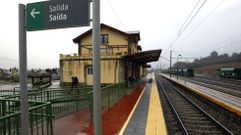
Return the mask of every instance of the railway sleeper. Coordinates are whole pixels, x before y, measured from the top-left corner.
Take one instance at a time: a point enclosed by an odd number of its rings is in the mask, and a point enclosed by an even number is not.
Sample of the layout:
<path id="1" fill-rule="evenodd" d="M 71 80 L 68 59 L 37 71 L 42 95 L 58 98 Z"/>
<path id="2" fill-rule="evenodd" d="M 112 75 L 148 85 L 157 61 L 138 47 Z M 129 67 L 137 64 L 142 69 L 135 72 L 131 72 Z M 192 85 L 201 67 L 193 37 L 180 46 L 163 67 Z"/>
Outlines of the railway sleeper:
<path id="1" fill-rule="evenodd" d="M 174 127 L 172 127 L 175 132 L 175 133 L 180 132 L 182 132 L 180 128 L 179 129 L 178 124 L 174 125 L 175 126 L 171 125 Z"/>
<path id="2" fill-rule="evenodd" d="M 188 111 L 188 113 L 184 111 L 180 111 L 177 113 L 183 116 L 190 117 L 205 117 L 203 114 L 194 112 L 190 113 Z"/>
<path id="3" fill-rule="evenodd" d="M 168 116 L 168 119 L 171 121 L 176 121 L 176 118 L 173 116 Z"/>
<path id="4" fill-rule="evenodd" d="M 210 129 L 212 128 L 206 129 L 200 128 L 196 127 L 198 128 L 188 129 L 188 132 L 195 132 L 195 134 L 194 135 L 202 133 L 203 134 L 208 134 L 209 135 L 211 133 L 223 134 L 223 131 L 216 129 L 217 130 L 213 129 Z"/>
<path id="5" fill-rule="evenodd" d="M 189 134 L 196 135 L 202 135 L 206 134 L 211 135 L 221 135 L 225 134 L 221 131 L 211 131 L 197 130 L 189 130 Z"/>
<path id="6" fill-rule="evenodd" d="M 190 117 L 205 117 L 203 114 L 195 112 L 195 111 L 190 112 L 182 111 L 176 109 L 178 112 L 178 114 L 183 116 Z"/>
<path id="7" fill-rule="evenodd" d="M 215 126 L 210 126 L 212 125 L 208 126 L 194 125 L 188 124 L 190 125 L 185 125 L 188 131 L 189 129 L 193 130 L 197 130 L 210 131 L 220 131 L 220 129 L 219 129 Z"/>
<path id="8" fill-rule="evenodd" d="M 183 119 L 185 120 L 184 121 L 187 123 L 191 123 L 202 124 L 208 124 L 213 125 L 213 124 L 210 120 L 206 119 L 200 119 L 202 120 L 198 119 L 192 119 L 188 117 L 187 117 Z"/>
<path id="9" fill-rule="evenodd" d="M 184 122 L 184 124 L 187 128 L 188 129 L 195 127 L 204 127 L 202 128 L 206 127 L 204 128 L 212 127 L 216 127 L 218 126 L 208 123 L 204 123 L 192 122 L 190 123 Z"/>
<path id="10" fill-rule="evenodd" d="M 193 112 L 197 110 L 192 109 L 195 107 L 188 105 L 190 104 L 184 103 L 182 104 L 184 105 L 176 104 L 174 105 L 175 107 L 183 111 L 189 112 Z"/>
<path id="11" fill-rule="evenodd" d="M 191 113 L 187 112 L 189 113 L 185 112 L 180 112 L 179 114 L 184 116 L 191 117 L 203 117 L 203 114 L 197 113 Z"/>
<path id="12" fill-rule="evenodd" d="M 192 117 L 185 115 L 187 116 L 181 116 L 179 115 L 181 118 L 182 119 L 193 121 L 197 121 L 195 122 L 200 121 L 209 121 L 211 120 L 205 117 Z"/>
<path id="13" fill-rule="evenodd" d="M 185 124 L 186 127 L 190 127 L 192 129 L 198 128 L 202 128 L 206 129 L 209 128 L 214 129 L 218 127 L 214 125 L 197 125 L 189 124 Z"/>

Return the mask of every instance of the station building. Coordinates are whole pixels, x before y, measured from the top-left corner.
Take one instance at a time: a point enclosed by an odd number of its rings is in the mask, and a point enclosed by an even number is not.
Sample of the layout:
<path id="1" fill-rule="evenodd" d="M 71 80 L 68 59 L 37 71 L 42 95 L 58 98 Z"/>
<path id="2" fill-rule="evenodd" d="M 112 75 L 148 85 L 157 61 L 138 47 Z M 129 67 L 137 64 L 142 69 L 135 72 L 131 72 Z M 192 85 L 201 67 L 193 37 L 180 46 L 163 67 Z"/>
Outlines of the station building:
<path id="1" fill-rule="evenodd" d="M 139 79 L 146 74 L 146 68 L 150 67 L 147 62 L 157 61 L 161 53 L 161 49 L 155 50 L 146 51 L 142 51 L 142 47 L 138 43 L 140 40 L 140 31 L 133 31 L 125 32 L 105 24 L 101 24 L 100 37 L 100 55 L 101 63 L 100 61 L 101 81 L 102 84 L 114 84 L 118 83 L 127 82 L 130 78 L 135 80 Z M 60 79 L 61 85 L 67 85 L 71 83 L 71 77 L 76 76 L 78 80 L 81 85 L 93 85 L 92 55 L 92 29 L 91 29 L 73 39 L 73 42 L 78 45 L 78 54 L 68 54 L 66 55 L 60 54 Z"/>

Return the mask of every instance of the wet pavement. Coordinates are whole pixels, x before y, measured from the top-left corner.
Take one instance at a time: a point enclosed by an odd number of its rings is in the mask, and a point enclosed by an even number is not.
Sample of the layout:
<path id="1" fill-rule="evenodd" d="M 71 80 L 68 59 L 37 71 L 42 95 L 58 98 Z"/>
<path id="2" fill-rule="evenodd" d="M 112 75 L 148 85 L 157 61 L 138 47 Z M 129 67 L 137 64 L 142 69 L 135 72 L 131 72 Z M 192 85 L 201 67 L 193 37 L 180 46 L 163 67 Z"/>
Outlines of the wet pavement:
<path id="1" fill-rule="evenodd" d="M 105 135 L 111 135 L 118 134 L 127 119 L 133 108 L 140 95 L 143 90 L 144 85 L 139 85 L 128 95 L 124 96 L 120 101 L 112 106 L 112 107 L 102 114 L 102 130 L 103 128 L 102 134 Z M 93 135 L 93 123 L 90 123 L 87 128 L 83 129 L 81 133 L 86 133 L 89 135 Z"/>
<path id="2" fill-rule="evenodd" d="M 55 119 L 53 124 L 54 132 L 55 135 L 74 135 L 78 134 L 79 135 L 83 129 L 87 126 L 90 120 L 89 110 L 90 109 L 86 108 L 80 111 L 72 113 L 63 117 L 56 119 Z"/>

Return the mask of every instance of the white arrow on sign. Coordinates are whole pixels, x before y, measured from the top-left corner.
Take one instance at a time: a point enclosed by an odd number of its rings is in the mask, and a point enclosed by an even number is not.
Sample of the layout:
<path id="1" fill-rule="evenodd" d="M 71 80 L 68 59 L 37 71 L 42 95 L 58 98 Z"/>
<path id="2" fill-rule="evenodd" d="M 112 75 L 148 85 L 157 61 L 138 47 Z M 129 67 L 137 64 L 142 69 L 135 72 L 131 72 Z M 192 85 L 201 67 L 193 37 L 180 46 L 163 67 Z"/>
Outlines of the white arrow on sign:
<path id="1" fill-rule="evenodd" d="M 30 14 L 31 14 L 31 15 L 34 19 L 36 14 L 40 14 L 40 12 L 39 11 L 35 11 L 35 8 L 33 8 L 33 9 Z"/>

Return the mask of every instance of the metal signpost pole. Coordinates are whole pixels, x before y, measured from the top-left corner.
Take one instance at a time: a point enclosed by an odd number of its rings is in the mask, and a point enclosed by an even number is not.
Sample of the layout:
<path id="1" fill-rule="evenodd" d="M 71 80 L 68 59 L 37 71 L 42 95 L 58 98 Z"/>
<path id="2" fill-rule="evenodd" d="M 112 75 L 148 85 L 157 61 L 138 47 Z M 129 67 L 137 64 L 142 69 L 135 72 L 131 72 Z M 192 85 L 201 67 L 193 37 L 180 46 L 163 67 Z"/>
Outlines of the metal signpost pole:
<path id="1" fill-rule="evenodd" d="M 93 87 L 94 91 L 93 100 L 94 106 L 93 104 L 94 118 L 94 134 L 96 135 L 100 135 L 102 134 L 102 130 L 101 125 L 102 127 L 101 120 L 101 99 L 100 74 L 100 0 L 93 0 L 93 30 L 92 34 L 93 52 Z"/>
<path id="2" fill-rule="evenodd" d="M 29 122 L 28 119 L 28 98 L 27 81 L 27 50 L 26 39 L 27 41 L 26 32 L 26 22 L 25 9 L 25 5 L 21 4 L 19 4 L 19 60 L 20 78 L 20 99 L 21 117 L 21 134 L 24 135 L 28 135 Z"/>

